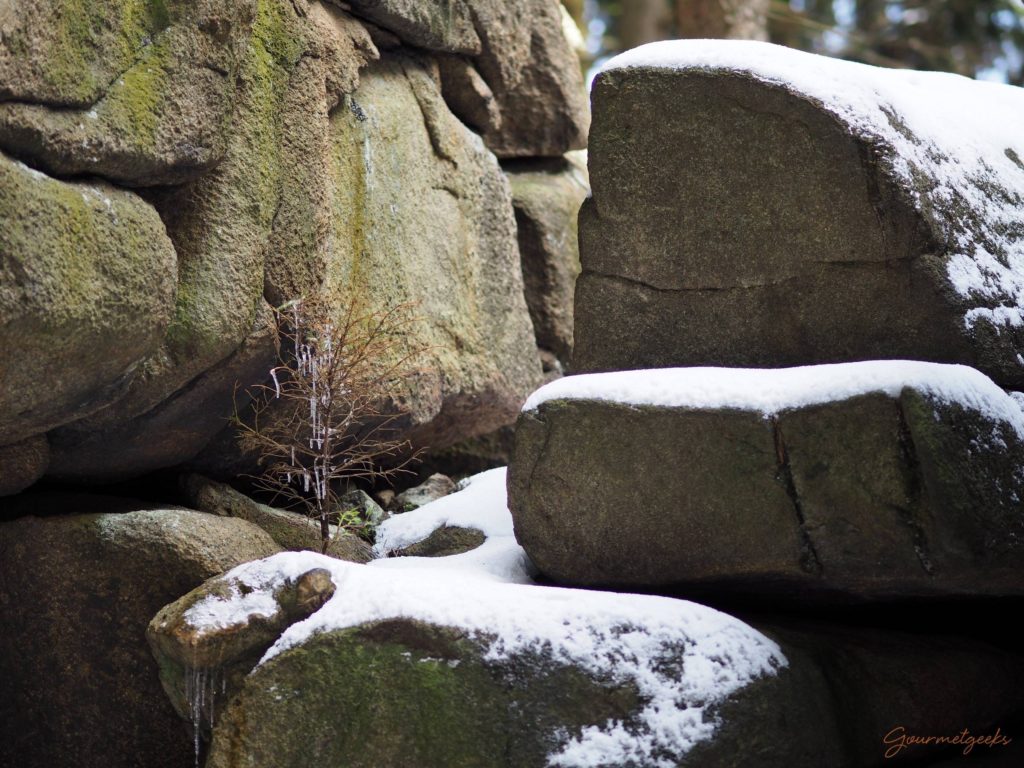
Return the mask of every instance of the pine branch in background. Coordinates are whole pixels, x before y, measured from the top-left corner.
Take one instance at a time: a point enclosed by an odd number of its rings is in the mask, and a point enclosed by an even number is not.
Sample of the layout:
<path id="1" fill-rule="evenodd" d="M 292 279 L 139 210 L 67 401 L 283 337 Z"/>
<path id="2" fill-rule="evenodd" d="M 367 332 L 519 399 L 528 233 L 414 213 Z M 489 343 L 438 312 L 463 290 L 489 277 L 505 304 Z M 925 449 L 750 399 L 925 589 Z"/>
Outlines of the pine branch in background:
<path id="1" fill-rule="evenodd" d="M 261 472 L 254 479 L 257 486 L 269 492 L 287 508 L 299 508 L 319 523 L 323 553 L 331 546 L 331 526 L 353 527 L 354 521 L 340 509 L 340 498 L 350 482 L 381 480 L 407 470 L 408 463 L 415 458 L 408 440 L 397 438 L 396 422 L 408 413 L 401 394 L 425 348 L 408 345 L 416 321 L 412 305 L 402 304 L 387 310 L 371 310 L 359 301 L 349 303 L 339 317 L 312 302 L 294 301 L 277 310 L 279 330 L 283 342 L 280 363 L 270 371 L 271 383 L 257 385 L 247 391 L 253 402 L 248 418 L 235 417 L 240 448 L 259 457 Z"/>
<path id="2" fill-rule="evenodd" d="M 882 66 L 948 71 L 972 77 L 1000 77 L 1013 84 L 1024 84 L 1024 4 L 1019 0 L 849 0 L 842 2 L 831 0 L 773 0 L 769 15 L 771 40 L 792 47 Z"/>

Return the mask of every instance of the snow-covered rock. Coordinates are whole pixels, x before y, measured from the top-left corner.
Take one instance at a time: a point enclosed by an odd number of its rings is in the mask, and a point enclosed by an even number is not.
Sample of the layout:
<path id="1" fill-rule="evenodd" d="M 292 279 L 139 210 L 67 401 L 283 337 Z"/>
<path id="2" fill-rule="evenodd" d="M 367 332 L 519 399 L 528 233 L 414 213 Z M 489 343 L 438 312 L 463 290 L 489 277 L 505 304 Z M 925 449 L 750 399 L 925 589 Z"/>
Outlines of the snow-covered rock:
<path id="1" fill-rule="evenodd" d="M 1024 415 L 1018 403 L 978 371 L 966 367 L 907 361 L 877 361 L 786 369 L 667 369 L 572 376 L 545 385 L 527 401 L 519 422 L 509 480 L 509 500 L 519 541 L 543 575 L 565 584 L 680 587 L 704 592 L 861 599 L 953 595 L 1024 594 Z"/>
<path id="2" fill-rule="evenodd" d="M 592 93 L 595 112 L 589 154 L 593 198 L 584 205 L 580 220 L 583 273 L 577 286 L 575 369 L 588 371 L 685 365 L 781 366 L 863 359 L 906 358 L 972 365 L 1010 389 L 1024 385 L 1024 133 L 1024 90 L 1011 86 L 977 82 L 954 75 L 881 69 L 749 41 L 676 41 L 642 46 L 613 59 L 596 78 Z"/>

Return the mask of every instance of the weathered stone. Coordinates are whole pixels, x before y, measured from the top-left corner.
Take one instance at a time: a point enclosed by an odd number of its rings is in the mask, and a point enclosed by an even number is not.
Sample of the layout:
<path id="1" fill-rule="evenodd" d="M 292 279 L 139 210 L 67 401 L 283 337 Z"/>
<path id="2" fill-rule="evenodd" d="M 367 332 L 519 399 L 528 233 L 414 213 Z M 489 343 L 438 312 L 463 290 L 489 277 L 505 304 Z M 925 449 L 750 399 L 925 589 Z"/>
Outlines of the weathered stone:
<path id="1" fill-rule="evenodd" d="M 1015 645 L 1004 643 L 1002 649 L 984 641 L 936 632 L 928 636 L 894 631 L 876 631 L 845 626 L 810 624 L 765 631 L 780 638 L 787 648 L 804 647 L 819 664 L 834 693 L 837 716 L 854 765 L 877 764 L 885 737 L 898 726 L 915 735 L 955 735 L 965 728 L 978 732 L 990 732 L 1017 715 L 1024 703 L 1020 686 L 1024 676 L 1024 660 Z M 1013 750 L 1001 749 L 1005 766 L 1020 761 L 1020 744 Z M 929 755 L 928 751 L 907 750 L 898 756 L 906 762 Z M 949 618 L 950 632 L 961 630 L 954 616 Z M 963 746 L 946 751 L 963 757 Z M 932 753 L 936 758 L 944 753 L 941 746 Z M 936 680 L 935 669 L 945 671 Z"/>
<path id="2" fill-rule="evenodd" d="M 399 353 L 427 350 L 413 359 L 418 372 L 407 380 L 404 398 L 410 415 L 397 425 L 417 445 L 443 446 L 510 423 L 526 395 L 540 380 L 540 368 L 524 299 L 508 186 L 493 155 L 447 110 L 429 65 L 391 52 L 383 60 L 361 71 L 359 88 L 330 113 L 329 128 L 316 134 L 320 143 L 293 157 L 296 164 L 320 169 L 287 181 L 266 261 L 266 292 L 275 303 L 313 294 L 341 311 L 354 294 L 370 308 L 387 308 L 408 302 L 414 320 L 401 336 Z M 238 455 L 233 430 L 227 429 L 196 458 L 194 468 L 220 476 L 254 472 L 255 457 Z"/>
<path id="3" fill-rule="evenodd" d="M 164 694 L 144 636 L 147 623 L 161 606 L 234 565 L 280 551 L 268 535 L 245 521 L 212 516 L 184 509 L 153 508 L 121 499 L 65 495 L 36 495 L 29 493 L 5 503 L 4 514 L 47 514 L 0 523 L 0 606 L 4 607 L 0 630 L 0 676 L 5 681 L 0 696 L 0 764 L 39 768 L 67 764 L 70 755 L 79 766 L 146 766 L 176 768 L 193 763 L 192 740 Z M 102 514 L 66 514 L 99 509 L 113 510 Z"/>
<path id="4" fill-rule="evenodd" d="M 566 151 L 585 148 L 590 121 L 589 105 L 579 62 L 563 31 L 560 4 L 554 0 L 481 0 L 472 3 L 472 10 L 483 47 L 474 64 L 492 91 L 502 123 L 483 132 L 485 143 L 500 157 L 562 156 Z"/>
<path id="5" fill-rule="evenodd" d="M 88 420 L 59 428 L 50 433 L 52 460 L 49 465 L 49 475 L 59 480 L 89 482 L 98 478 L 115 479 L 132 477 L 189 460 L 202 450 L 210 440 L 222 430 L 234 407 L 243 408 L 250 402 L 244 392 L 237 391 L 239 382 L 260 380 L 277 361 L 277 332 L 272 313 L 264 303 L 252 333 L 231 356 L 197 377 L 151 410 L 135 418 L 103 429 Z"/>
<path id="6" fill-rule="evenodd" d="M 474 54 L 480 52 L 481 42 L 476 31 L 470 1 L 464 0 L 435 0 L 429 3 L 418 0 L 351 0 L 347 4 L 357 16 L 363 17 L 393 32 L 406 42 L 414 46 L 432 50 Z"/>
<path id="7" fill-rule="evenodd" d="M 44 435 L 37 435 L 16 443 L 0 446 L 0 496 L 6 496 L 18 493 L 33 484 L 44 475 L 48 466 L 50 457 L 49 443 Z"/>
<path id="8" fill-rule="evenodd" d="M 283 127 L 282 104 L 292 72 L 305 50 L 305 29 L 291 4 L 274 1 L 260 3 L 251 41 L 239 69 L 239 94 L 226 155 L 214 170 L 187 186 L 170 188 L 152 196 L 178 254 L 178 290 L 174 313 L 161 348 L 147 360 L 124 398 L 79 428 L 103 430 L 145 413 L 200 374 L 231 355 L 251 332 L 262 300 L 264 255 L 278 201 L 281 176 L 279 149 Z"/>
<path id="9" fill-rule="evenodd" d="M 511 185 L 526 297 L 538 346 L 553 353 L 560 360 L 567 364 L 571 356 L 573 335 L 573 298 L 575 283 L 580 270 L 576 222 L 580 205 L 589 193 L 584 159 L 574 153 L 561 160 L 515 162 L 503 166 Z"/>
<path id="10" fill-rule="evenodd" d="M 790 665 L 777 676 L 756 681 L 715 712 L 722 724 L 712 740 L 696 745 L 682 765 L 706 768 L 747 765 L 769 766 L 826 765 L 844 768 L 903 763 L 961 753 L 962 747 L 945 750 L 940 746 L 906 750 L 895 760 L 885 759 L 885 736 L 899 726 L 916 735 L 955 735 L 968 726 L 972 732 L 992 732 L 1000 724 L 1012 722 L 1024 701 L 1018 686 L 1024 678 L 1024 658 L 1019 654 L 978 640 L 937 633 L 926 636 L 899 631 L 881 631 L 840 624 L 792 621 L 769 626 L 753 621 L 760 630 L 779 642 Z M 1004 749 L 1002 765 L 1010 766 L 1019 752 Z"/>
<path id="11" fill-rule="evenodd" d="M 193 625 L 189 611 L 206 598 L 225 598 L 242 588 L 234 580 L 224 577 L 214 578 L 176 601 L 161 608 L 146 628 L 146 637 L 159 666 L 161 683 L 176 712 L 194 728 L 201 728 L 205 739 L 210 737 L 210 724 L 218 719 L 231 690 L 231 696 L 240 689 L 246 676 L 266 651 L 287 627 L 305 618 L 323 606 L 336 590 L 329 572 L 323 569 L 312 569 L 277 589 L 272 596 L 273 610 L 250 616 L 243 622 L 212 629 Z"/>
<path id="12" fill-rule="evenodd" d="M 418 508 L 438 499 L 448 495 L 455 491 L 457 485 L 448 477 L 438 472 L 429 477 L 421 484 L 406 490 L 396 496 L 394 503 L 396 509 L 403 512 Z"/>
<path id="13" fill-rule="evenodd" d="M 7 66 L 19 72 L 12 81 L 23 87 L 33 80 L 22 81 L 22 66 L 41 65 L 44 76 L 55 67 L 68 68 L 54 85 L 93 96 L 77 109 L 47 102 L 47 88 L 38 82 L 16 102 L 0 103 L 0 147 L 55 175 L 93 174 L 132 185 L 180 183 L 212 167 L 224 155 L 235 98 L 235 82 L 238 60 L 247 45 L 256 3 L 252 0 L 173 2 L 114 3 L 110 8 L 92 10 L 66 3 L 44 2 L 23 17 L 22 26 L 0 50 L 0 73 Z M 118 53 L 101 49 L 100 54 L 118 60 L 126 52 L 130 59 L 105 82 L 89 81 L 89 70 L 75 71 L 73 66 L 96 53 L 88 49 L 104 35 L 88 25 L 92 14 L 95 20 L 113 17 L 121 7 L 125 12 L 119 44 L 124 50 Z M 63 56 L 39 61 L 40 48 L 20 48 L 20 39 L 39 40 L 64 27 Z M 58 41 L 49 39 L 51 56 Z"/>
<path id="14" fill-rule="evenodd" d="M 139 50 L 171 24 L 168 6 L 174 4 L 144 0 L 125 0 L 107 3 L 71 3 L 29 0 L 13 0 L 0 8 L 0 101 L 19 101 L 48 104 L 58 107 L 88 107 L 99 99 L 114 80 L 131 66 Z"/>
<path id="15" fill-rule="evenodd" d="M 622 627 L 608 628 L 594 615 L 583 631 L 573 610 L 595 594 L 580 592 L 579 601 L 563 600 L 567 636 L 520 644 L 498 628 L 530 621 L 532 600 L 546 591 L 544 587 L 524 588 L 523 603 L 501 602 L 495 634 L 396 616 L 345 626 L 340 604 L 352 588 L 373 599 L 378 611 L 397 610 L 386 598 L 399 584 L 385 584 L 385 569 L 368 578 L 362 566 L 302 571 L 307 564 L 291 561 L 284 565 L 254 564 L 254 571 L 214 580 L 164 610 L 150 626 L 149 635 L 172 697 L 184 717 L 194 717 L 183 693 L 188 670 L 198 663 L 216 692 L 205 700 L 215 708 L 213 740 L 207 764 L 216 768 L 340 764 L 359 766 L 532 766 L 551 762 L 568 738 L 604 731 L 589 747 L 609 764 L 651 765 L 655 756 L 683 768 L 755 765 L 771 768 L 821 764 L 843 768 L 878 764 L 886 735 L 897 723 L 916 733 L 956 733 L 966 722 L 974 730 L 993 728 L 1024 705 L 1024 661 L 1020 654 L 977 640 L 795 621 L 762 630 L 781 644 L 767 670 L 720 698 L 695 703 L 708 730 L 697 736 L 687 718 L 691 711 L 678 701 L 657 707 L 657 722 L 665 730 L 651 742 L 650 722 L 639 713 L 650 704 L 631 663 L 647 668 L 665 685 L 701 689 L 714 665 L 725 664 L 724 675 L 740 674 L 764 639 L 729 617 L 680 601 L 629 595 L 632 604 L 659 599 L 660 633 L 654 643 L 642 618 L 628 625 L 627 656 L 619 674 L 602 674 L 563 646 L 586 636 L 613 659 L 624 650 L 616 642 Z M 333 626 L 310 619 L 317 630 L 275 652 L 247 675 L 246 670 L 286 627 L 333 594 Z M 678 610 L 693 622 L 680 639 L 669 617 Z M 607 730 L 629 733 L 630 759 L 622 758 L 625 743 Z M 721 633 L 702 634 L 703 620 L 722 623 Z M 555 616 L 542 609 L 536 620 L 562 626 Z M 676 728 L 695 737 L 687 743 L 672 740 Z M 261 606 L 260 611 L 240 610 L 242 599 Z M 293 607 L 304 594 L 311 597 L 305 608 Z M 474 597 L 462 595 L 471 616 Z"/>
<path id="16" fill-rule="evenodd" d="M 525 766 L 542 764 L 551 748 L 550 735 L 558 726 L 570 730 L 624 716 L 636 705 L 636 693 L 631 686 L 603 686 L 581 670 L 531 656 L 505 666 L 485 663 L 481 645 L 455 630 L 408 620 L 392 620 L 320 635 L 254 670 L 216 728 L 208 764 L 212 768 L 247 765 L 286 766 L 344 763 L 351 766 L 386 768 L 414 764 L 424 768 L 457 766 Z M 321 722 L 329 716 L 337 724 L 325 739 Z M 315 679 L 315 696 L 296 696 L 294 692 L 308 688 Z M 275 687 L 284 694 L 278 702 L 265 693 Z"/>
<path id="17" fill-rule="evenodd" d="M 415 362 L 420 371 L 408 392 L 413 442 L 434 447 L 486 432 L 511 421 L 523 398 L 538 382 L 540 373 L 522 289 L 508 185 L 493 155 L 450 113 L 427 66 L 400 55 L 363 69 L 359 87 L 344 106 L 331 114 L 331 221 L 323 291 L 343 303 L 354 291 L 381 308 L 411 301 L 418 321 L 410 326 L 403 341 L 405 350 L 428 349 Z"/>
<path id="18" fill-rule="evenodd" d="M 520 416 L 509 478 L 509 500 L 519 541 L 542 573 L 559 582 L 582 585 L 635 585 L 690 590 L 689 594 L 771 595 L 780 599 L 900 599 L 945 595 L 1019 595 L 1024 592 L 1021 500 L 1024 496 L 1024 442 L 1013 426 L 907 386 L 899 397 L 867 393 L 823 404 L 792 407 L 769 419 L 757 411 L 641 406 L 593 400 L 552 400 Z"/>
<path id="19" fill-rule="evenodd" d="M 497 132 L 501 125 L 501 114 L 491 89 L 470 61 L 460 56 L 448 55 L 437 55 L 437 59 L 442 87 L 442 95 L 453 113 L 469 127 L 480 134 Z"/>
<path id="20" fill-rule="evenodd" d="M 413 46 L 439 52 L 444 96 L 456 114 L 484 137 L 487 146 L 500 157 L 559 156 L 570 150 L 584 148 L 589 124 L 589 110 L 579 62 L 564 33 L 561 6 L 556 0 L 449 0 L 425 3 L 414 0 L 358 0 L 347 4 L 355 15 L 369 19 Z"/>
<path id="21" fill-rule="evenodd" d="M 0 154 L 0 292 L 0 347 L 6 351 L 0 364 L 0 431 L 3 442 L 15 442 L 101 408 L 121 393 L 141 360 L 155 349 L 169 322 L 174 300 L 175 252 L 154 209 L 136 195 L 99 183 L 70 183 L 54 180 Z"/>
<path id="22" fill-rule="evenodd" d="M 487 539 L 484 533 L 476 529 L 453 526 L 443 526 L 438 528 L 427 537 L 421 541 L 393 552 L 393 556 L 426 557 L 443 557 L 460 554 L 476 549 Z"/>
<path id="23" fill-rule="evenodd" d="M 1011 114 L 1024 114 L 1024 98 L 1009 88 L 1003 90 L 927 73 L 910 85 L 899 72 L 867 68 L 756 43 L 687 41 L 654 44 L 653 57 L 678 51 L 682 63 L 661 67 L 643 65 L 644 49 L 635 55 L 640 63 L 604 70 L 594 84 L 595 119 L 589 151 L 593 197 L 582 206 L 580 224 L 583 274 L 577 283 L 575 371 L 701 365 L 767 367 L 871 359 L 910 359 L 965 363 L 981 370 L 1006 389 L 1024 386 L 1024 326 L 1015 325 L 1024 278 L 1016 264 L 1024 247 L 1023 177 L 1017 169 L 1020 152 L 992 137 L 990 158 L 972 127 L 971 151 L 965 155 L 956 109 L 976 115 L 985 97 Z M 801 79 L 800 74 L 825 68 L 828 75 Z M 918 107 L 930 98 L 942 115 Z"/>
<path id="24" fill-rule="evenodd" d="M 256 525 L 268 533 L 284 550 L 321 552 L 322 542 L 319 523 L 301 514 L 277 509 L 257 502 L 227 485 L 194 474 L 184 477 L 182 487 L 191 505 L 204 512 L 217 515 L 240 518 Z M 332 541 L 326 555 L 351 562 L 364 563 L 372 559 L 371 546 L 354 535 L 331 526 Z"/>

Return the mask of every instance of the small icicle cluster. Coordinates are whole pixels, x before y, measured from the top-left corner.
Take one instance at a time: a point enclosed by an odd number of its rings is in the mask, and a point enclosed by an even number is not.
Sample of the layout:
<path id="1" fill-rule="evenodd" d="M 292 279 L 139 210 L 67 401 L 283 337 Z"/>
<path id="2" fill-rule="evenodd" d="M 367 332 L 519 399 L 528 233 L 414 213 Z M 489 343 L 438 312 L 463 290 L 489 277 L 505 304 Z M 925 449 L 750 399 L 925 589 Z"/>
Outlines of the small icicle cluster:
<path id="1" fill-rule="evenodd" d="M 312 472 L 297 463 L 294 446 L 291 450 L 290 464 L 302 478 L 304 492 L 308 493 L 312 490 L 317 501 L 322 504 L 328 498 L 328 485 L 332 471 L 330 456 L 323 453 L 324 443 L 334 431 L 324 421 L 325 413 L 329 413 L 332 403 L 333 392 L 322 380 L 322 371 L 333 369 L 337 352 L 333 344 L 334 326 L 329 323 L 324 326 L 321 338 L 312 338 L 306 342 L 298 301 L 293 306 L 293 325 L 296 341 L 296 376 L 309 383 L 309 424 L 310 430 L 309 445 L 310 451 L 319 451 L 321 455 L 314 458 Z M 280 399 L 281 387 L 278 377 L 278 367 L 269 371 L 274 384 L 275 398 Z M 293 472 L 287 472 L 286 481 L 291 484 Z"/>

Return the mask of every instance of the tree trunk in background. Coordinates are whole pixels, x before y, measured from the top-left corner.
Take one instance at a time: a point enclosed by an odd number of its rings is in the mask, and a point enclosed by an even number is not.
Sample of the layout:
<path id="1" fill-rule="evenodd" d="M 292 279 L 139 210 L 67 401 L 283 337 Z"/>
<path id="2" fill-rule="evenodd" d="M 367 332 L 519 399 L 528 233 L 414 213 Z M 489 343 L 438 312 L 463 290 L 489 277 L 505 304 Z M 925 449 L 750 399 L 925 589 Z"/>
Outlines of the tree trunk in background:
<path id="1" fill-rule="evenodd" d="M 621 0 L 622 11 L 618 26 L 620 46 L 625 50 L 650 42 L 665 39 L 671 17 L 668 0 Z"/>
<path id="2" fill-rule="evenodd" d="M 689 38 L 710 38 L 767 40 L 767 15 L 771 0 L 677 0 L 677 24 L 680 37 Z"/>

